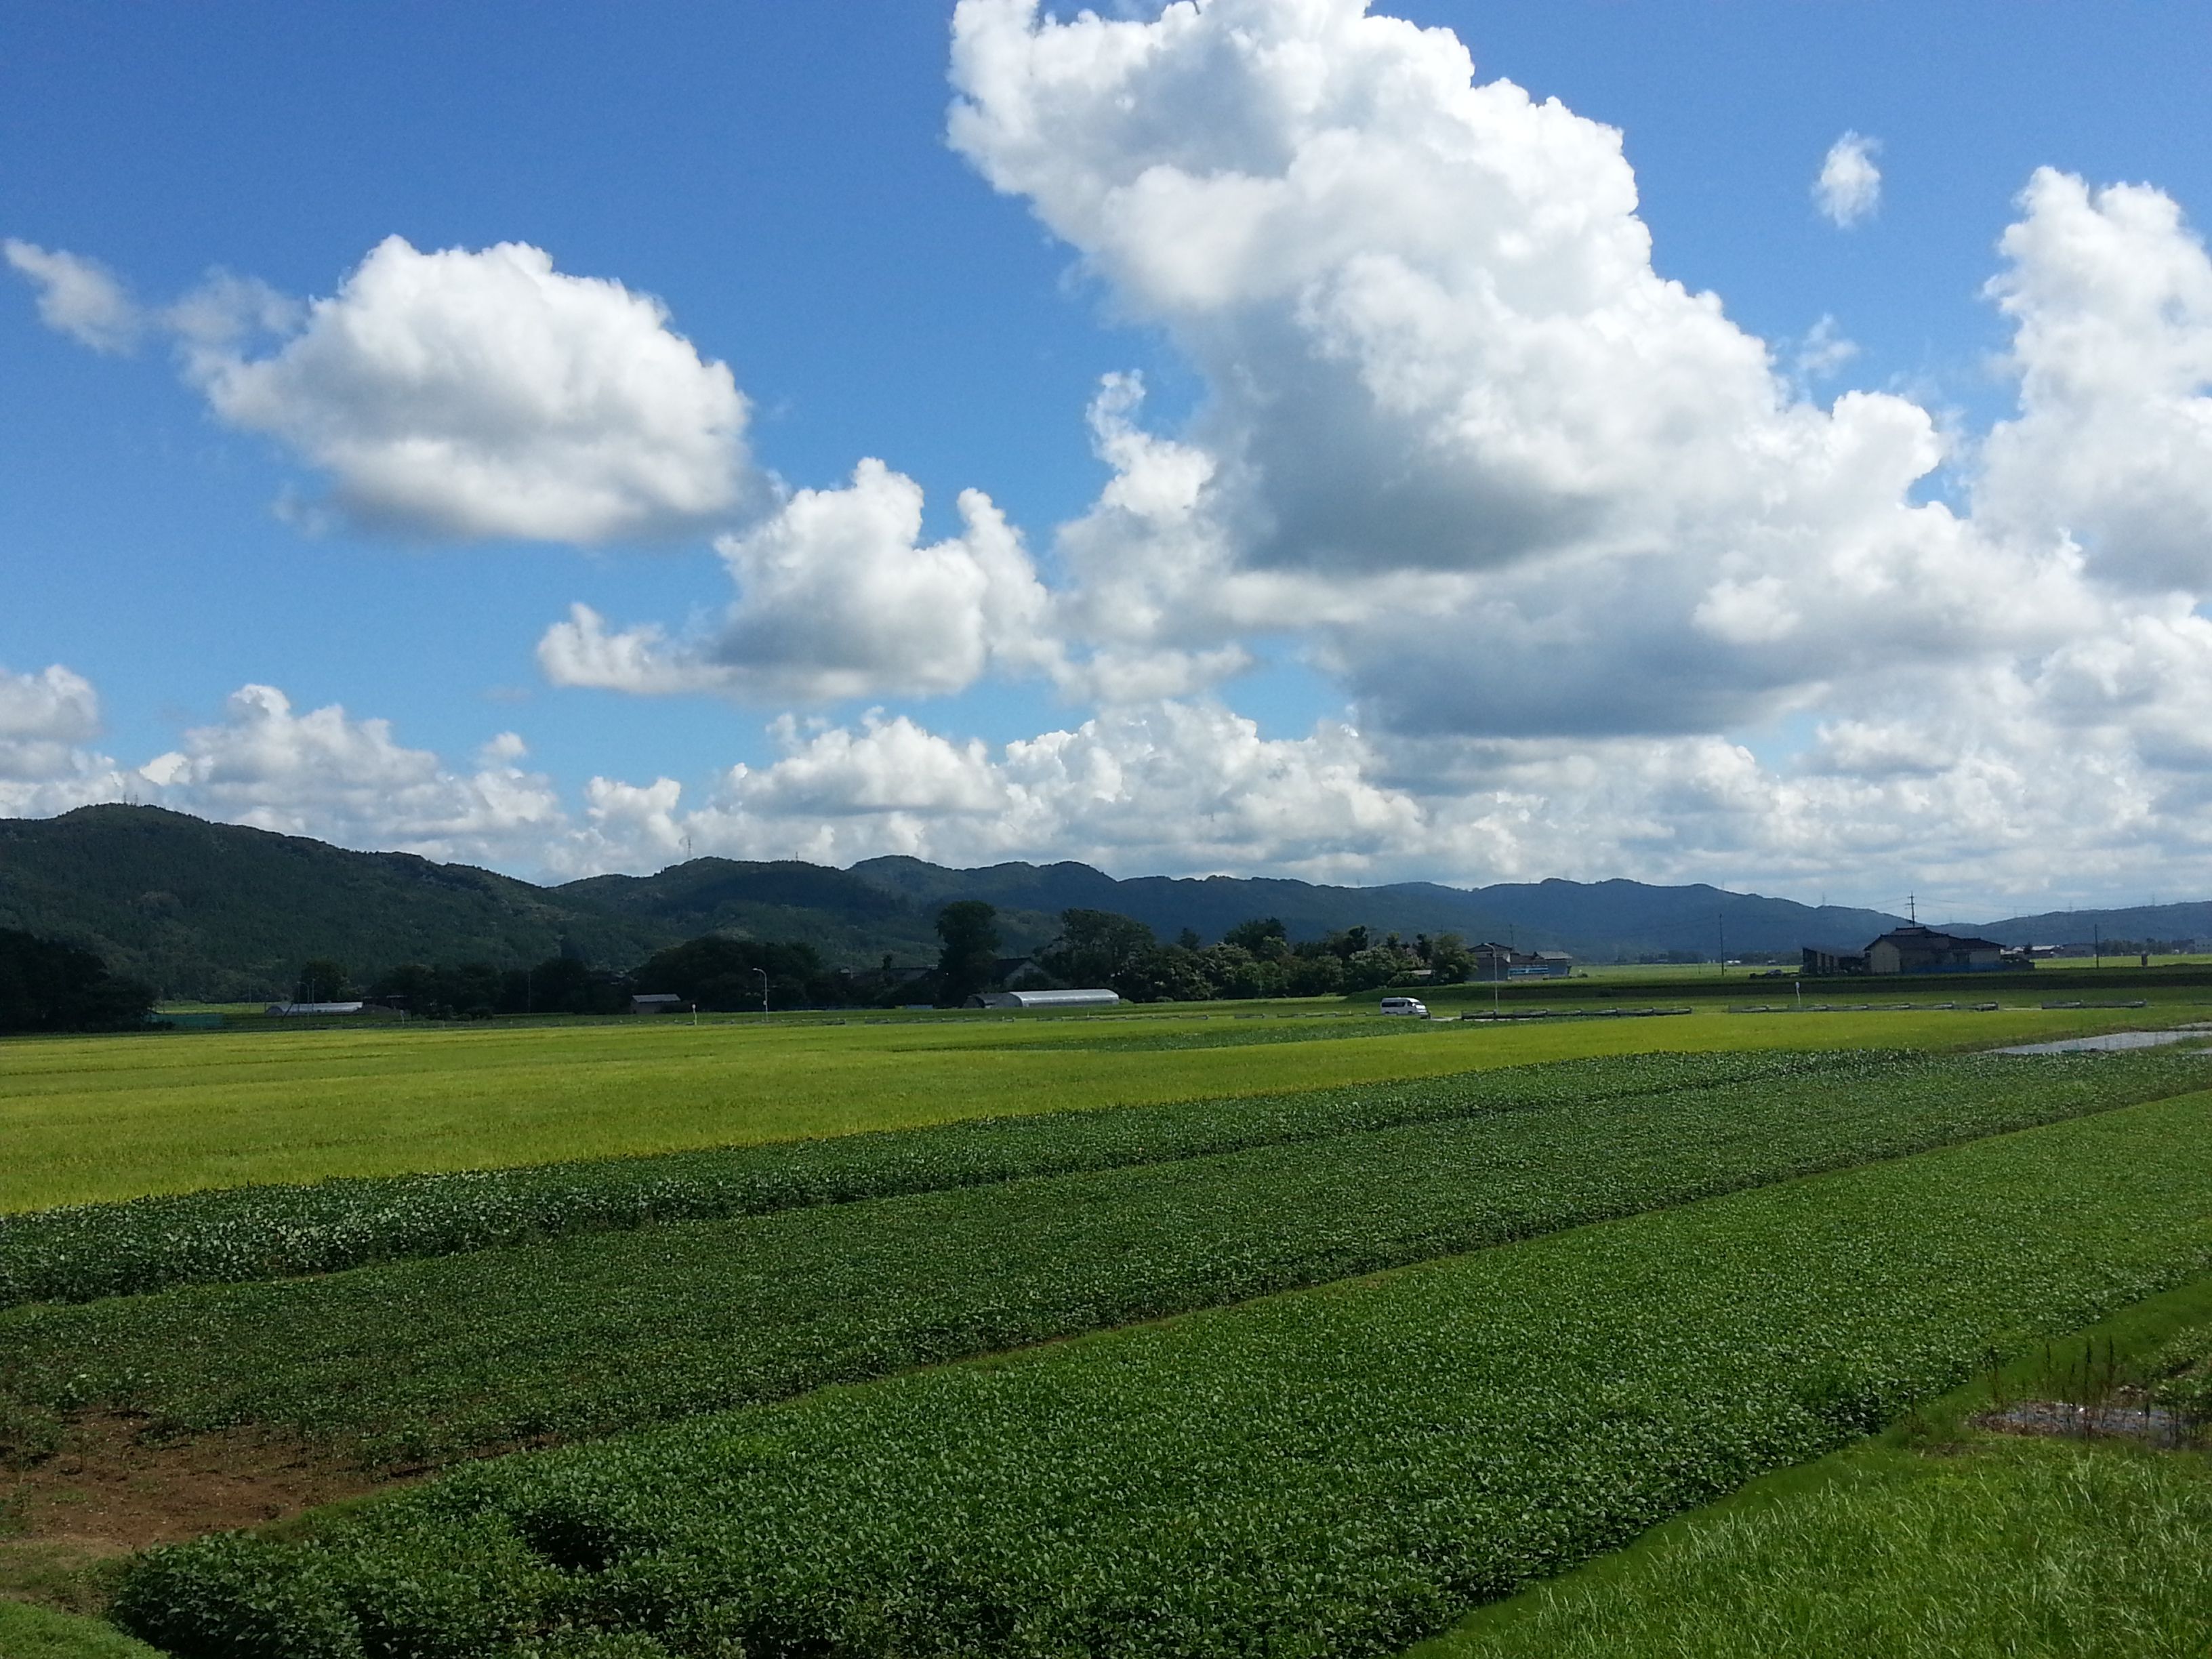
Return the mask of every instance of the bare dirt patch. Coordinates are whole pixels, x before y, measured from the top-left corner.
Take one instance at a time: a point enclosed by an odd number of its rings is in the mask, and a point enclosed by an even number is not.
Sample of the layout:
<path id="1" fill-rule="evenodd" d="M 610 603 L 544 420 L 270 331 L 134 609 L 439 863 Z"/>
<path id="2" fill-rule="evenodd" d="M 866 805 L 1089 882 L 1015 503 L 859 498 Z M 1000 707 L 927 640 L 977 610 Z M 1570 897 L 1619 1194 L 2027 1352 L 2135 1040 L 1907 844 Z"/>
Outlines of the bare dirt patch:
<path id="1" fill-rule="evenodd" d="M 27 1468 L 0 1469 L 0 1595 L 82 1612 L 103 1601 L 103 1566 L 135 1550 L 222 1530 L 266 1524 L 311 1507 L 404 1483 L 404 1480 L 349 1466 L 325 1453 L 252 1430 L 204 1435 L 181 1443 L 156 1443 L 140 1439 L 137 1419 L 99 1416 L 70 1422 L 58 1451 Z"/>

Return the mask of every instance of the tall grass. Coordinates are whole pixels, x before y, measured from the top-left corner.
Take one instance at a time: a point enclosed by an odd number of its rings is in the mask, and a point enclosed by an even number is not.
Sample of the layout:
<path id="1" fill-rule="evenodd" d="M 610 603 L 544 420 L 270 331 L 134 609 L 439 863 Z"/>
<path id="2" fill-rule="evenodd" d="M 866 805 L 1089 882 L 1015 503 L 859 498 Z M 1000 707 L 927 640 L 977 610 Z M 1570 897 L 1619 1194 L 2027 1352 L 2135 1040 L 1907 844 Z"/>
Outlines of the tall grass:
<path id="1" fill-rule="evenodd" d="M 1718 1515 L 1635 1572 L 1573 1580 L 1531 1594 L 1504 1616 L 1420 1649 L 1424 1659 L 1790 1659 L 1807 1655 L 1891 1656 L 1907 1659 L 2196 1659 L 2212 1647 L 2212 1479 L 2200 1457 L 2016 1442 L 1941 1457 L 1893 1452 L 1787 1502 Z"/>
<path id="2" fill-rule="evenodd" d="M 131 1638 L 104 1622 L 0 1601 L 0 1659 L 161 1659 L 156 1650 Z"/>

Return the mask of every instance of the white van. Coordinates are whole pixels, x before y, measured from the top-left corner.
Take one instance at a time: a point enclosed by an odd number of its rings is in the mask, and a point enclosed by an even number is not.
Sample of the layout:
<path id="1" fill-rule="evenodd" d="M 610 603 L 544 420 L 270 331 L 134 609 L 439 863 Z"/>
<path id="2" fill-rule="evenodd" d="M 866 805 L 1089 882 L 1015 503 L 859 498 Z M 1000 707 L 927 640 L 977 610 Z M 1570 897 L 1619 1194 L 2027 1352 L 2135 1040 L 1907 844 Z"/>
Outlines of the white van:
<path id="1" fill-rule="evenodd" d="M 1429 1011 L 1424 1003 L 1413 998 L 1400 996 L 1391 996 L 1382 999 L 1380 1012 L 1384 1016 L 1402 1016 L 1423 1018 L 1430 1018 Z"/>

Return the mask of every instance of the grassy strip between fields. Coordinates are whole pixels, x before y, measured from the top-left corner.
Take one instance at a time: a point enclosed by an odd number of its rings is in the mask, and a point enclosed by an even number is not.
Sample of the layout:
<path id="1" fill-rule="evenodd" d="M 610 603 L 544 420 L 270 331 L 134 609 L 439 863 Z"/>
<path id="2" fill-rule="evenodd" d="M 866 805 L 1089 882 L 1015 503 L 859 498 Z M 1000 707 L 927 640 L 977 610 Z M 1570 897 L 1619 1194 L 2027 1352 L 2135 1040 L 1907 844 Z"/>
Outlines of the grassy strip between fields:
<path id="1" fill-rule="evenodd" d="M 1917 1410 L 1881 1434 L 1807 1466 L 1763 1478 L 1723 1500 L 1657 1528 L 1626 1549 L 1480 1612 L 1408 1659 L 1779 1659 L 1805 1654 L 1875 1654 L 1922 1659 L 2189 1659 L 2212 1650 L 2212 1459 L 2197 1451 L 2155 1451 L 2115 1439 L 2033 1440 L 1983 1431 L 1972 1421 L 1996 1401 L 2055 1397 L 2046 1359 L 2033 1351 Z M 2212 1330 L 2212 1277 L 2148 1300 L 2054 1345 L 2061 1352 L 2100 1352 L 2128 1370 L 2153 1372 L 2175 1346 L 2199 1346 Z"/>
<path id="2" fill-rule="evenodd" d="M 104 1621 L 52 1612 L 11 1602 L 0 1601 L 0 1656 L 7 1659 L 161 1659 L 155 1650 L 125 1636 Z"/>
<path id="3" fill-rule="evenodd" d="M 1869 1057 L 1855 1068 L 1769 1073 L 1705 1089 L 1621 1096 L 1624 1077 L 1583 1073 L 1595 1098 L 1256 1147 L 1209 1157 L 371 1267 L 327 1279 L 185 1291 L 0 1317 L 0 1455 L 31 1457 L 64 1440 L 57 1413 L 95 1409 L 142 1417 L 156 1437 L 252 1424 L 343 1443 L 364 1462 L 409 1465 L 552 1437 L 598 1435 L 1375 1271 L 1644 1210 L 2172 1095 L 2203 1080 L 2202 1066 L 2152 1054 L 2045 1059 Z M 1062 1120 L 1070 1136 L 1100 1126 Z"/>
<path id="4" fill-rule="evenodd" d="M 125 1626 L 182 1659 L 361 1659 L 361 1656 L 1132 1654 L 1323 1656 L 1388 1652 L 1767 1470 L 1822 1454 L 1961 1380 L 1992 1343 L 2017 1348 L 2212 1268 L 2212 1097 L 2200 1094 L 1613 1222 L 1344 1285 L 692 1422 L 646 1435 L 483 1464 L 285 1536 L 226 1535 L 149 1554 L 127 1577 L 115 1611 Z"/>
<path id="5" fill-rule="evenodd" d="M 0 1217 L 0 1309 L 33 1301 L 79 1301 L 190 1284 L 239 1282 L 333 1271 L 380 1261 L 449 1254 L 520 1240 L 746 1214 L 1054 1174 L 1145 1164 L 1393 1125 L 1733 1083 L 1759 1084 L 1820 1073 L 1846 1089 L 1854 1077 L 1879 1073 L 1892 1056 L 1850 1052 L 1644 1055 L 1571 1061 L 1405 1082 L 1085 1112 L 978 1120 L 915 1129 L 685 1153 L 480 1171 L 242 1188 Z"/>

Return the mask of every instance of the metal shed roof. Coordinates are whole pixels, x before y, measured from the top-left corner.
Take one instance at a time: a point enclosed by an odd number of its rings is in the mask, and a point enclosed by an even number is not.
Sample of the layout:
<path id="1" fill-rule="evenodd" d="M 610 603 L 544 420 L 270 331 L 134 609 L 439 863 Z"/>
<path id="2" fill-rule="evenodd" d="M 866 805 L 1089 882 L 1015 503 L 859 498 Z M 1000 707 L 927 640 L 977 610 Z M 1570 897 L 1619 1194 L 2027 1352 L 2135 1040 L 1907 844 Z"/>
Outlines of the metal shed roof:
<path id="1" fill-rule="evenodd" d="M 990 1008 L 1030 1009 L 1112 1006 L 1120 1004 L 1120 995 L 1109 988 L 988 993 L 970 1000 L 969 1006 Z"/>

